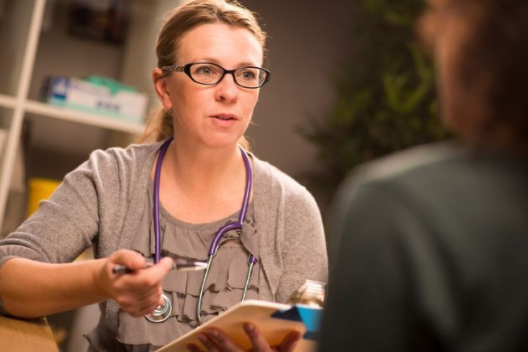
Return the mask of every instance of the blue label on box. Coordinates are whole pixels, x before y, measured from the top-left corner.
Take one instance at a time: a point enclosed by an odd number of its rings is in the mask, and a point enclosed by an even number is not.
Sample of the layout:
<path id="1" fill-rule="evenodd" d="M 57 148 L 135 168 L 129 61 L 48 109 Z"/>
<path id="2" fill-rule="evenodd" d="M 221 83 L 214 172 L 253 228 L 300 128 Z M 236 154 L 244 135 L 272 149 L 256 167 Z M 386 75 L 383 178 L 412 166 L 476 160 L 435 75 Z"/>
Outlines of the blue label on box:
<path id="1" fill-rule="evenodd" d="M 65 101 L 67 96 L 67 94 L 69 87 L 69 79 L 65 77 L 53 77 L 52 81 L 50 85 L 51 89 L 51 94 L 50 98 L 52 99 Z"/>

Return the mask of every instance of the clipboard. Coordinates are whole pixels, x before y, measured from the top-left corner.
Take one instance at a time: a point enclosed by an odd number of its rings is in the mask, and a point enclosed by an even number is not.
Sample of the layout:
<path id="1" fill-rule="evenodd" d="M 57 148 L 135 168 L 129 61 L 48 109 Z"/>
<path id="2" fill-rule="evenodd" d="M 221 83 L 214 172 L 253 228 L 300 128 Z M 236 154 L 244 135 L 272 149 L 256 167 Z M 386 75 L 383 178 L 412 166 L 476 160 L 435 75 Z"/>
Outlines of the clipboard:
<path id="1" fill-rule="evenodd" d="M 196 336 L 209 327 L 216 327 L 224 331 L 234 342 L 247 349 L 251 347 L 250 341 L 243 329 L 243 323 L 250 322 L 255 324 L 263 336 L 273 345 L 280 343 L 285 336 L 292 330 L 299 331 L 303 336 L 297 345 L 295 352 L 314 352 L 317 346 L 316 341 L 322 309 L 301 305 L 289 305 L 271 302 L 254 300 L 246 300 L 237 304 L 218 316 L 161 348 L 156 351 L 161 352 L 179 352 L 188 350 L 187 345 L 193 343 L 203 349 L 206 349 Z"/>

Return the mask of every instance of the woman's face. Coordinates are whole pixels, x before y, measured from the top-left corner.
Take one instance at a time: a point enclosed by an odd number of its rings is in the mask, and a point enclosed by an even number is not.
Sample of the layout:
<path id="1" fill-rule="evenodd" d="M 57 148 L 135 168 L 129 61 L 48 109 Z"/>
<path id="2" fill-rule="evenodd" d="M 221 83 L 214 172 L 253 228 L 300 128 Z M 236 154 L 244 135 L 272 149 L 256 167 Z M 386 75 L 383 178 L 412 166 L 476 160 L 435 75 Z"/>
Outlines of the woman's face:
<path id="1" fill-rule="evenodd" d="M 453 20 L 444 24 L 443 29 L 436 39 L 435 50 L 436 63 L 438 78 L 438 88 L 442 104 L 442 117 L 446 125 L 450 128 L 456 127 L 457 123 L 455 109 L 457 98 L 459 92 L 456 92 L 457 86 L 456 82 L 457 78 L 455 72 L 455 61 L 457 58 L 457 50 L 460 40 L 459 33 Z"/>
<path id="2" fill-rule="evenodd" d="M 234 81 L 232 75 L 227 74 L 218 85 L 208 86 L 199 84 L 193 81 L 184 72 L 175 72 L 165 78 L 155 81 L 156 89 L 164 108 L 173 110 L 175 139 L 193 147 L 226 148 L 235 146 L 238 140 L 245 132 L 250 122 L 259 94 L 259 89 L 250 89 L 239 87 Z M 209 62 L 214 63 L 228 70 L 239 68 L 245 66 L 262 66 L 263 51 L 257 39 L 249 30 L 217 23 L 201 25 L 187 32 L 182 38 L 177 53 L 177 61 L 174 65 L 183 65 L 195 62 Z M 153 76 L 162 75 L 160 70 L 156 69 Z"/>
<path id="3" fill-rule="evenodd" d="M 435 50 L 435 55 L 438 77 L 438 89 L 441 102 L 442 116 L 445 126 L 467 141 L 473 141 L 478 133 L 481 118 L 485 115 L 483 104 L 475 104 L 476 100 L 481 102 L 485 87 L 481 84 L 477 85 L 460 70 L 465 65 L 463 51 L 470 39 L 467 23 L 458 18 L 453 18 L 444 22 L 442 30 L 436 39 Z"/>

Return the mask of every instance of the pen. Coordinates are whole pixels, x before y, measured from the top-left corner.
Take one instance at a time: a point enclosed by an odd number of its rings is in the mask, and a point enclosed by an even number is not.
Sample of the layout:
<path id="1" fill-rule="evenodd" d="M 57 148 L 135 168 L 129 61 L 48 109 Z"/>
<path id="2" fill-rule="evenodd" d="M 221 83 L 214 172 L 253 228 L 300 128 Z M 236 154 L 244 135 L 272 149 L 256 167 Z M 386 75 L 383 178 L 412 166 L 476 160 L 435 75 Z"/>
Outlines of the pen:
<path id="1" fill-rule="evenodd" d="M 171 270 L 188 271 L 193 271 L 204 270 L 208 267 L 206 262 L 194 261 L 195 262 L 181 263 L 174 263 Z M 123 265 L 117 265 L 113 267 L 112 272 L 117 275 L 131 273 L 135 271 Z M 152 266 L 152 264 L 148 264 L 143 267 L 143 270 Z"/>

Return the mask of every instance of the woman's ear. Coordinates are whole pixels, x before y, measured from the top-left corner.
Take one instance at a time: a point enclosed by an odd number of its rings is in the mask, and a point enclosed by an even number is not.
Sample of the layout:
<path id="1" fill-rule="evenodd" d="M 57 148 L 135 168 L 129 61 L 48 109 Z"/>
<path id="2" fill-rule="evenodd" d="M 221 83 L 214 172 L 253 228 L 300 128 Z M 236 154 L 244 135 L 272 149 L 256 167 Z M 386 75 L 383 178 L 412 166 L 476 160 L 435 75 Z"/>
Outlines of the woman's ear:
<path id="1" fill-rule="evenodd" d="M 164 108 L 168 110 L 172 108 L 172 102 L 170 98 L 170 92 L 168 88 L 167 80 L 165 80 L 166 74 L 159 68 L 155 68 L 152 72 L 152 77 L 155 90 L 158 97 Z"/>

